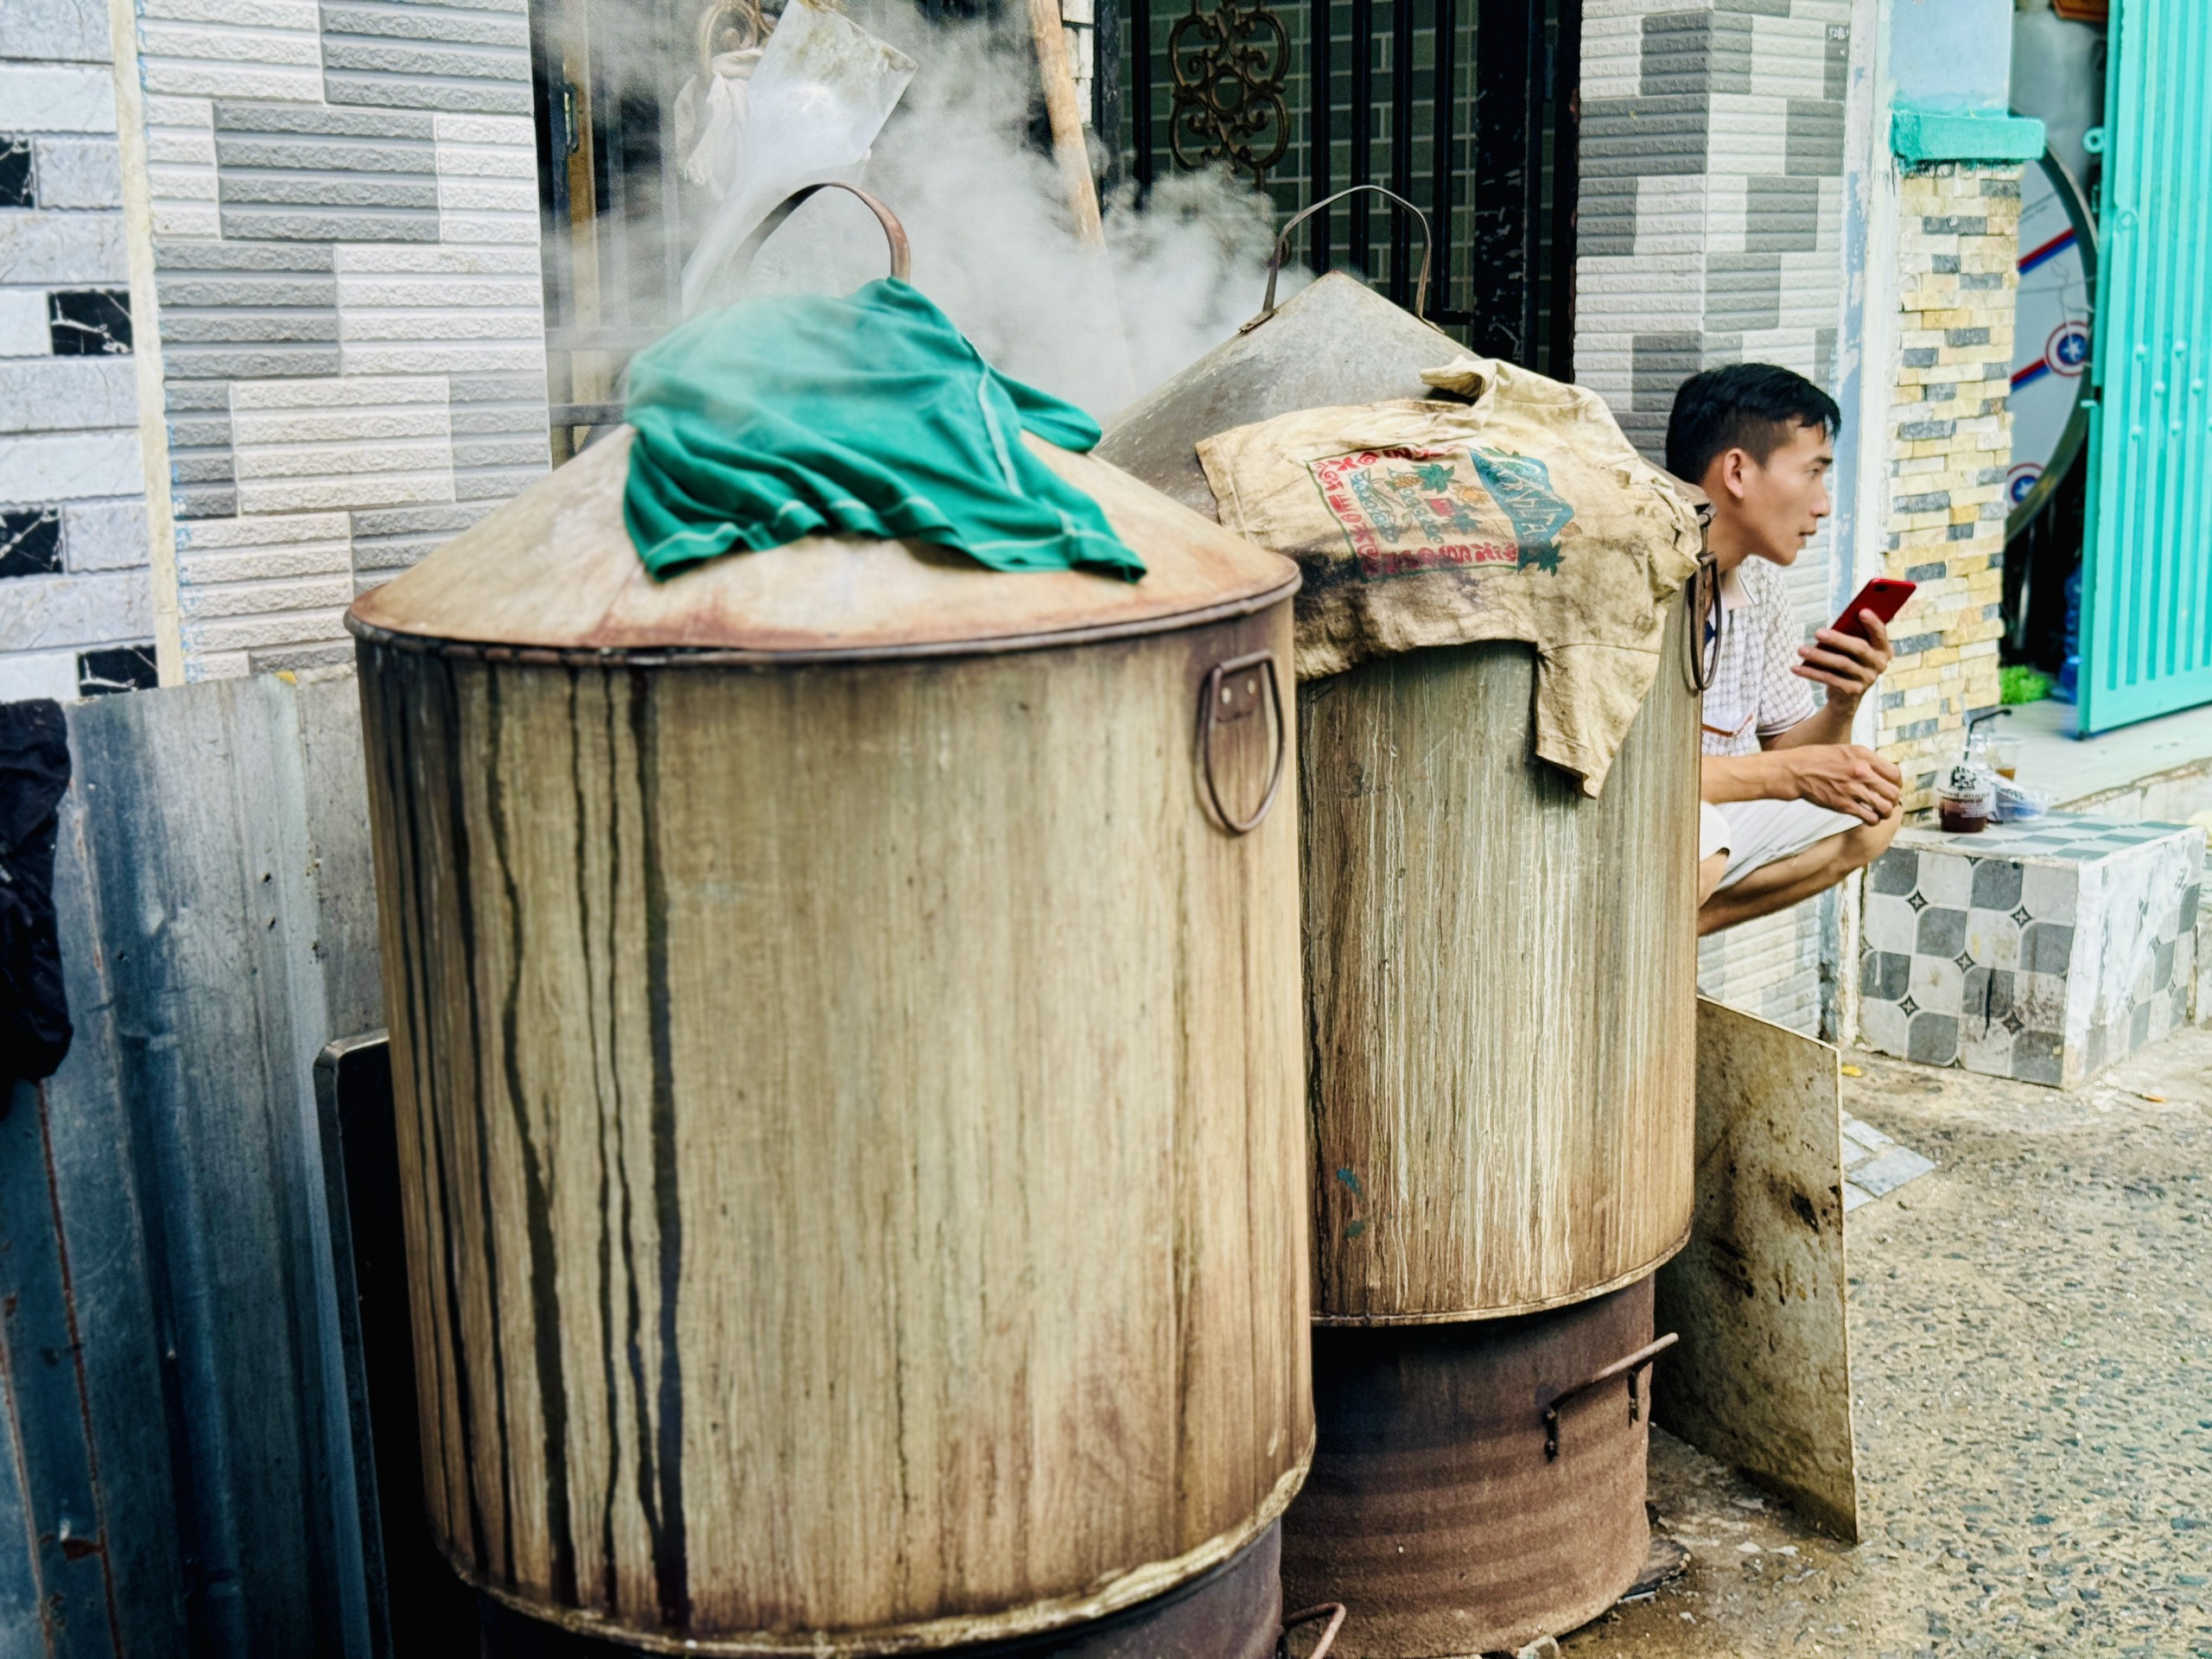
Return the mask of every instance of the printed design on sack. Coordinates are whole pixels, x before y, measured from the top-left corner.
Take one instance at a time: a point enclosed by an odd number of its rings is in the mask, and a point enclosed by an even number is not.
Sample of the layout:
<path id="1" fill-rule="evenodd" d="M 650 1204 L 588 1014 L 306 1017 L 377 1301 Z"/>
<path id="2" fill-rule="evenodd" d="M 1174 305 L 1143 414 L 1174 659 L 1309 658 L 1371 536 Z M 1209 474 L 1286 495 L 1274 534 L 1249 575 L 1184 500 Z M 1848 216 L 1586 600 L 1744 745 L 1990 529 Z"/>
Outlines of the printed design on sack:
<path id="1" fill-rule="evenodd" d="M 1340 524 L 1363 580 L 1380 580 L 1440 569 L 1497 564 L 1556 573 L 1560 567 L 1559 535 L 1575 516 L 1573 506 L 1552 489 L 1548 468 L 1541 460 L 1470 446 L 1465 448 L 1406 446 L 1383 449 L 1360 449 L 1306 463 L 1327 508 Z"/>

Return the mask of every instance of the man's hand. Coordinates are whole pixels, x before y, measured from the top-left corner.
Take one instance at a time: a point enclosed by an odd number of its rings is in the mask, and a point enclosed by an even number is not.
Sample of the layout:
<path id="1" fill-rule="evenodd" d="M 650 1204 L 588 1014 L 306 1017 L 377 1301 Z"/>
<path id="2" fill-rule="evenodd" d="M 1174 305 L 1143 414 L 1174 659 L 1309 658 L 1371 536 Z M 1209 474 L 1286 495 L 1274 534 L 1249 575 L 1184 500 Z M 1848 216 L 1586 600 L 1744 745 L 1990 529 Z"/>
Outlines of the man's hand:
<path id="1" fill-rule="evenodd" d="M 1829 699 L 1855 706 L 1892 660 L 1893 652 L 1885 623 L 1872 611 L 1863 609 L 1858 613 L 1867 635 L 1864 639 L 1826 627 L 1815 631 L 1815 643 L 1798 645 L 1801 662 L 1791 673 L 1828 687 Z"/>
<path id="2" fill-rule="evenodd" d="M 1797 798 L 1835 811 L 1853 815 L 1870 823 L 1881 823 L 1896 810 L 1901 795 L 1902 774 L 1896 766 L 1871 749 L 1852 744 L 1803 746 L 1777 753 L 1786 757 Z"/>

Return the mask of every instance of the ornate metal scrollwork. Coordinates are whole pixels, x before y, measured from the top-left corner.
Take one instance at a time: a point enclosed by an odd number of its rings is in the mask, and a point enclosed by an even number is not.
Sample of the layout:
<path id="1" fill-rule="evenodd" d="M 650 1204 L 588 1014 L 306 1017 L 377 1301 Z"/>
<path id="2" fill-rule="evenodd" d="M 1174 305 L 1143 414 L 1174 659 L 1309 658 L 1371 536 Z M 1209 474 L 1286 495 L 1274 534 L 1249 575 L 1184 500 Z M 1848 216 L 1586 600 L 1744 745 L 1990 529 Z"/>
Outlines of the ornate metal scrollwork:
<path id="1" fill-rule="evenodd" d="M 1173 77 L 1171 144 L 1178 165 L 1192 169 L 1217 160 L 1249 173 L 1255 185 L 1263 184 L 1266 170 L 1282 158 L 1289 144 L 1290 122 L 1283 91 L 1290 58 L 1287 32 L 1274 14 L 1257 0 L 1218 0 L 1213 10 L 1201 10 L 1201 0 L 1192 0 L 1192 10 L 1174 24 L 1167 42 Z"/>

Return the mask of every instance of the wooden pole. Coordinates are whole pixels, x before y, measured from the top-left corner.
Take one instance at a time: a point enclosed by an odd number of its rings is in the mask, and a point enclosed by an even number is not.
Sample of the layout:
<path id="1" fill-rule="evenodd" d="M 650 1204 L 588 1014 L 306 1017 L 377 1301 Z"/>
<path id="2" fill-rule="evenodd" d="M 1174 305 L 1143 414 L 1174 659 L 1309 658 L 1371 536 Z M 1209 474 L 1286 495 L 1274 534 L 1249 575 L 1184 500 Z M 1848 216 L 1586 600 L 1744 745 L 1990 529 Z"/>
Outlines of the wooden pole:
<path id="1" fill-rule="evenodd" d="M 1047 109 L 1055 158 L 1062 176 L 1078 238 L 1095 246 L 1104 245 L 1101 215 L 1058 0 L 1029 0 L 1029 11 L 1037 59 Z"/>

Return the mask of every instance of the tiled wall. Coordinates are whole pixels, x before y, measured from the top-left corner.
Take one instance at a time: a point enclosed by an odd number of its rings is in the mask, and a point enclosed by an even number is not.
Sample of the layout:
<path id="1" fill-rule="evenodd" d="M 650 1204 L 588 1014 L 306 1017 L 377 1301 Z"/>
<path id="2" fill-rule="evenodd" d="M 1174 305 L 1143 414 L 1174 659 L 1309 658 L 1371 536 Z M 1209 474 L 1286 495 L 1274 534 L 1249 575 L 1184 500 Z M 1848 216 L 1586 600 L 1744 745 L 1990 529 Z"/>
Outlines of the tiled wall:
<path id="1" fill-rule="evenodd" d="M 2005 472 L 2012 442 L 2008 398 L 2016 291 L 2020 168 L 1945 163 L 1910 172 L 1900 181 L 1898 358 L 1894 368 L 1886 569 L 1920 585 L 1893 635 L 1900 652 L 1879 690 L 1879 745 L 1905 772 L 1909 809 L 1929 805 L 1940 768 L 1959 754 L 1967 714 L 1998 703 Z"/>
<path id="2" fill-rule="evenodd" d="M 89 0 L 10 0 L 0 12 L 0 701 L 41 696 L 64 698 L 150 682 L 153 671 L 146 525 L 107 10 Z"/>
<path id="3" fill-rule="evenodd" d="M 472 0 L 435 7 L 375 0 L 140 0 L 140 41 L 185 669 L 194 679 L 348 659 L 340 615 L 357 588 L 382 581 L 524 487 L 549 464 L 538 214 L 525 0 Z"/>
<path id="4" fill-rule="evenodd" d="M 1747 359 L 1783 364 L 1835 391 L 1843 302 L 1845 133 L 1852 48 L 1850 0 L 1584 0 L 1576 379 L 1605 397 L 1635 443 L 1660 461 L 1668 414 L 1680 382 L 1703 368 Z M 1823 1001 L 1821 899 L 1713 938 L 1700 949 L 1700 982 L 1709 995 L 1802 1030 L 1817 1025 Z M 1807 629 L 1832 617 L 1833 538 L 1824 533 L 1789 571 L 1789 592 Z"/>

